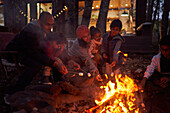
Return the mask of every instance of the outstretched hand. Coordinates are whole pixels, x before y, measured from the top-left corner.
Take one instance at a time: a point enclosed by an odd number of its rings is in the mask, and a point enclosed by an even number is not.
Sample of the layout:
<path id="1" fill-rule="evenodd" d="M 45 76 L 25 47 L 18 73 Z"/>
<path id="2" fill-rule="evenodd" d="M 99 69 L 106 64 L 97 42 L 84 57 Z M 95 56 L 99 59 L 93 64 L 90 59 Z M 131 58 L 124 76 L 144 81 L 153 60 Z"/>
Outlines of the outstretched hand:
<path id="1" fill-rule="evenodd" d="M 68 72 L 67 68 L 66 67 L 63 63 L 59 58 L 55 57 L 55 61 L 53 65 L 53 66 L 57 68 L 59 72 L 63 74 L 67 74 Z"/>
<path id="2" fill-rule="evenodd" d="M 92 76 L 95 77 L 96 77 L 97 81 L 103 81 L 103 80 L 100 75 L 98 70 L 94 70 L 96 71 L 91 71 Z"/>
<path id="3" fill-rule="evenodd" d="M 80 69 L 80 65 L 74 61 L 72 60 L 71 59 L 68 63 L 72 66 L 74 70 L 79 70 Z"/>

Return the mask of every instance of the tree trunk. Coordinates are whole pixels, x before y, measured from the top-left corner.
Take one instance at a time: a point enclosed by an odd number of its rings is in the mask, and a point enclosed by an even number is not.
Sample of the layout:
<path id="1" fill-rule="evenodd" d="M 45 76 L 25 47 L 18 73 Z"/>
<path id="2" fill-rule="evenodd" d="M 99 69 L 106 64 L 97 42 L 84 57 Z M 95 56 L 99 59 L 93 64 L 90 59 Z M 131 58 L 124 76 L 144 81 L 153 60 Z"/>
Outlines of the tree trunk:
<path id="1" fill-rule="evenodd" d="M 166 34 L 167 36 L 168 24 L 168 19 L 169 13 L 168 4 L 168 0 L 164 0 L 163 13 L 162 18 L 161 31 L 161 37 L 165 36 Z"/>
<path id="2" fill-rule="evenodd" d="M 148 11 L 146 21 L 151 22 L 152 21 L 152 17 L 153 9 L 154 0 L 148 0 L 148 2 L 147 11 L 148 9 L 147 13 Z"/>
<path id="3" fill-rule="evenodd" d="M 152 23 L 152 29 L 153 27 L 155 22 L 158 9 L 160 2 L 160 0 L 157 0 L 156 7 L 154 13 L 154 17 Z"/>
<path id="4" fill-rule="evenodd" d="M 103 35 L 106 31 L 106 27 L 107 15 L 109 7 L 110 0 L 102 0 L 101 2 L 99 16 L 97 22 L 96 27 L 100 29 Z"/>
<path id="5" fill-rule="evenodd" d="M 81 25 L 84 25 L 89 26 L 91 16 L 92 6 L 93 4 L 93 0 L 85 0 L 85 6 L 82 20 Z"/>

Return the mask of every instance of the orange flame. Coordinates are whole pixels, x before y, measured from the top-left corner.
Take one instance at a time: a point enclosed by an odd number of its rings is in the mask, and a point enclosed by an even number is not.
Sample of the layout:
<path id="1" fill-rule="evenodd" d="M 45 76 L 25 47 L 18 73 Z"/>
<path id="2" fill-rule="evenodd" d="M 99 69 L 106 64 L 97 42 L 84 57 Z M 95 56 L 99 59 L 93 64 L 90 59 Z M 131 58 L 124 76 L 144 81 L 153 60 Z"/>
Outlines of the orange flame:
<path id="1" fill-rule="evenodd" d="M 95 100 L 97 106 L 102 106 L 102 109 L 99 110 L 99 113 L 131 113 L 129 112 L 139 113 L 139 109 L 135 104 L 136 99 L 135 94 L 136 91 L 138 91 L 138 87 L 137 86 L 134 82 L 134 80 L 130 78 L 126 75 L 123 78 L 121 74 L 118 75 L 115 75 L 116 83 L 114 83 L 110 81 L 105 85 L 107 86 L 101 86 L 100 88 L 105 90 L 105 93 L 103 97 L 99 100 Z M 103 106 L 106 102 L 107 104 L 108 105 L 103 107 Z"/>

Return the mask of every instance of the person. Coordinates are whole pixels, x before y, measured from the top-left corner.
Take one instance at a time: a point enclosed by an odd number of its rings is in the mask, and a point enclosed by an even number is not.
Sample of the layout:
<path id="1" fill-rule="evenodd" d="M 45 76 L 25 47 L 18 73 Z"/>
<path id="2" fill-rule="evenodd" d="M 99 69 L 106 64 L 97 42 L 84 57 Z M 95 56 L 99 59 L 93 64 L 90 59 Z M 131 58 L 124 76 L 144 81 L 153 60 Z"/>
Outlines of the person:
<path id="1" fill-rule="evenodd" d="M 98 81 L 100 79 L 99 72 L 97 68 L 91 58 L 88 51 L 89 47 L 89 45 L 91 38 L 90 31 L 87 26 L 83 25 L 80 25 L 76 30 L 77 38 L 74 42 L 71 48 L 68 49 L 68 54 L 70 57 L 72 59 L 79 64 L 80 64 L 80 68 L 84 68 L 82 69 L 85 70 L 88 74 L 88 72 L 92 74 L 93 77 L 97 77 Z"/>
<path id="2" fill-rule="evenodd" d="M 101 50 L 102 57 L 106 65 L 106 74 L 110 75 L 113 71 L 115 75 L 120 73 L 120 69 L 119 69 L 122 64 L 121 55 L 122 54 L 118 54 L 118 51 L 120 51 L 120 48 L 123 42 L 124 44 L 125 40 L 120 34 L 119 34 L 121 30 L 122 26 L 122 22 L 118 19 L 114 19 L 110 25 L 110 32 L 105 34 L 103 37 L 102 45 Z"/>
<path id="3" fill-rule="evenodd" d="M 10 95 L 18 91 L 24 90 L 27 85 L 29 85 L 35 75 L 39 72 L 43 65 L 57 68 L 62 74 L 66 74 L 68 72 L 66 68 L 64 66 L 60 66 L 58 62 L 52 59 L 47 55 L 46 55 L 40 47 L 40 42 L 44 40 L 47 34 L 50 33 L 53 26 L 54 20 L 53 16 L 50 13 L 46 12 L 42 12 L 40 15 L 39 19 L 36 21 L 34 21 L 26 25 L 20 33 L 16 35 L 14 39 L 7 45 L 6 50 L 16 50 L 19 52 L 19 56 L 18 58 L 22 65 L 23 63 L 25 67 L 25 68 L 24 72 L 19 76 L 18 80 L 15 85 L 8 88 L 7 93 L 8 95 L 5 95 L 4 99 L 8 104 L 9 94 Z"/>
<path id="4" fill-rule="evenodd" d="M 169 104 L 170 98 L 169 99 L 170 91 L 170 65 L 169 67 L 170 61 L 170 35 L 165 35 L 167 36 L 162 37 L 159 44 L 160 46 L 160 51 L 157 55 L 153 56 L 150 65 L 148 65 L 143 77 L 143 78 L 139 85 L 139 89 L 144 91 L 143 93 L 146 95 L 148 96 L 144 98 L 144 101 L 149 112 L 168 113 L 170 109 L 169 110 L 170 102 Z"/>
<path id="5" fill-rule="evenodd" d="M 169 79 L 170 75 L 170 65 L 169 67 L 170 61 L 170 35 L 167 35 L 163 37 L 162 38 L 160 41 L 160 51 L 157 55 L 153 56 L 152 60 L 150 65 L 148 65 L 143 77 L 143 78 L 140 85 L 140 86 L 143 90 L 146 83 L 147 80 L 149 80 L 153 81 L 154 84 L 159 86 L 163 88 L 167 87 L 169 85 L 170 77 Z"/>
<path id="6" fill-rule="evenodd" d="M 102 41 L 101 32 L 97 27 L 96 29 L 93 25 L 91 28 L 90 26 L 91 41 L 89 51 L 89 53 L 94 62 L 98 69 L 99 69 L 100 73 L 102 73 L 101 64 L 100 66 L 101 62 L 101 57 L 100 52 Z"/>
<path id="7" fill-rule="evenodd" d="M 62 65 L 69 65 L 69 67 L 73 68 L 75 70 L 79 70 L 80 67 L 78 63 L 75 62 L 69 58 L 66 50 L 64 49 L 67 42 L 67 40 L 63 33 L 57 32 L 52 32 L 48 34 L 47 35 L 47 36 L 45 40 L 41 44 L 42 47 L 44 51 L 51 59 L 56 60 Z M 62 75 L 59 71 L 54 68 L 52 68 L 53 74 L 53 79 L 54 81 L 52 82 L 56 83 L 58 81 L 62 81 L 62 76 L 60 75 Z M 49 80 L 50 74 L 44 74 L 45 76 L 44 80 L 44 84 L 51 84 L 51 82 L 49 82 Z M 45 68 L 45 71 L 48 71 L 52 69 L 49 66 Z"/>

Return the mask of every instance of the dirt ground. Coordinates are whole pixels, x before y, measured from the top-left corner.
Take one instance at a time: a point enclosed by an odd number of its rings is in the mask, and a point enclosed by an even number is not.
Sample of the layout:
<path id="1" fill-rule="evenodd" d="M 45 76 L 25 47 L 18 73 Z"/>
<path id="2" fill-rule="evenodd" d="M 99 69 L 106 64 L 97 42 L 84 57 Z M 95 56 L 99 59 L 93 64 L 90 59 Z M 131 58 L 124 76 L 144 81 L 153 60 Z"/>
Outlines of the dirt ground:
<path id="1" fill-rule="evenodd" d="M 129 54 L 129 58 L 128 56 L 126 63 L 121 67 L 121 71 L 126 73 L 130 73 L 133 78 L 139 81 L 141 80 L 146 69 L 147 65 L 149 65 L 151 61 L 151 59 L 153 56 L 153 54 Z M 0 113 L 10 113 L 10 106 L 5 104 L 3 100 L 3 94 L 1 91 L 0 96 L 1 94 L 0 99 Z M 80 106 L 85 103 L 88 104 L 87 102 L 79 102 Z M 35 77 L 34 82 L 37 82 L 36 78 Z M 67 105 L 66 103 L 66 107 L 70 106 L 71 105 Z M 60 107 L 56 109 L 58 110 L 62 108 L 60 108 Z M 38 81 L 40 80 L 39 78 Z"/>

